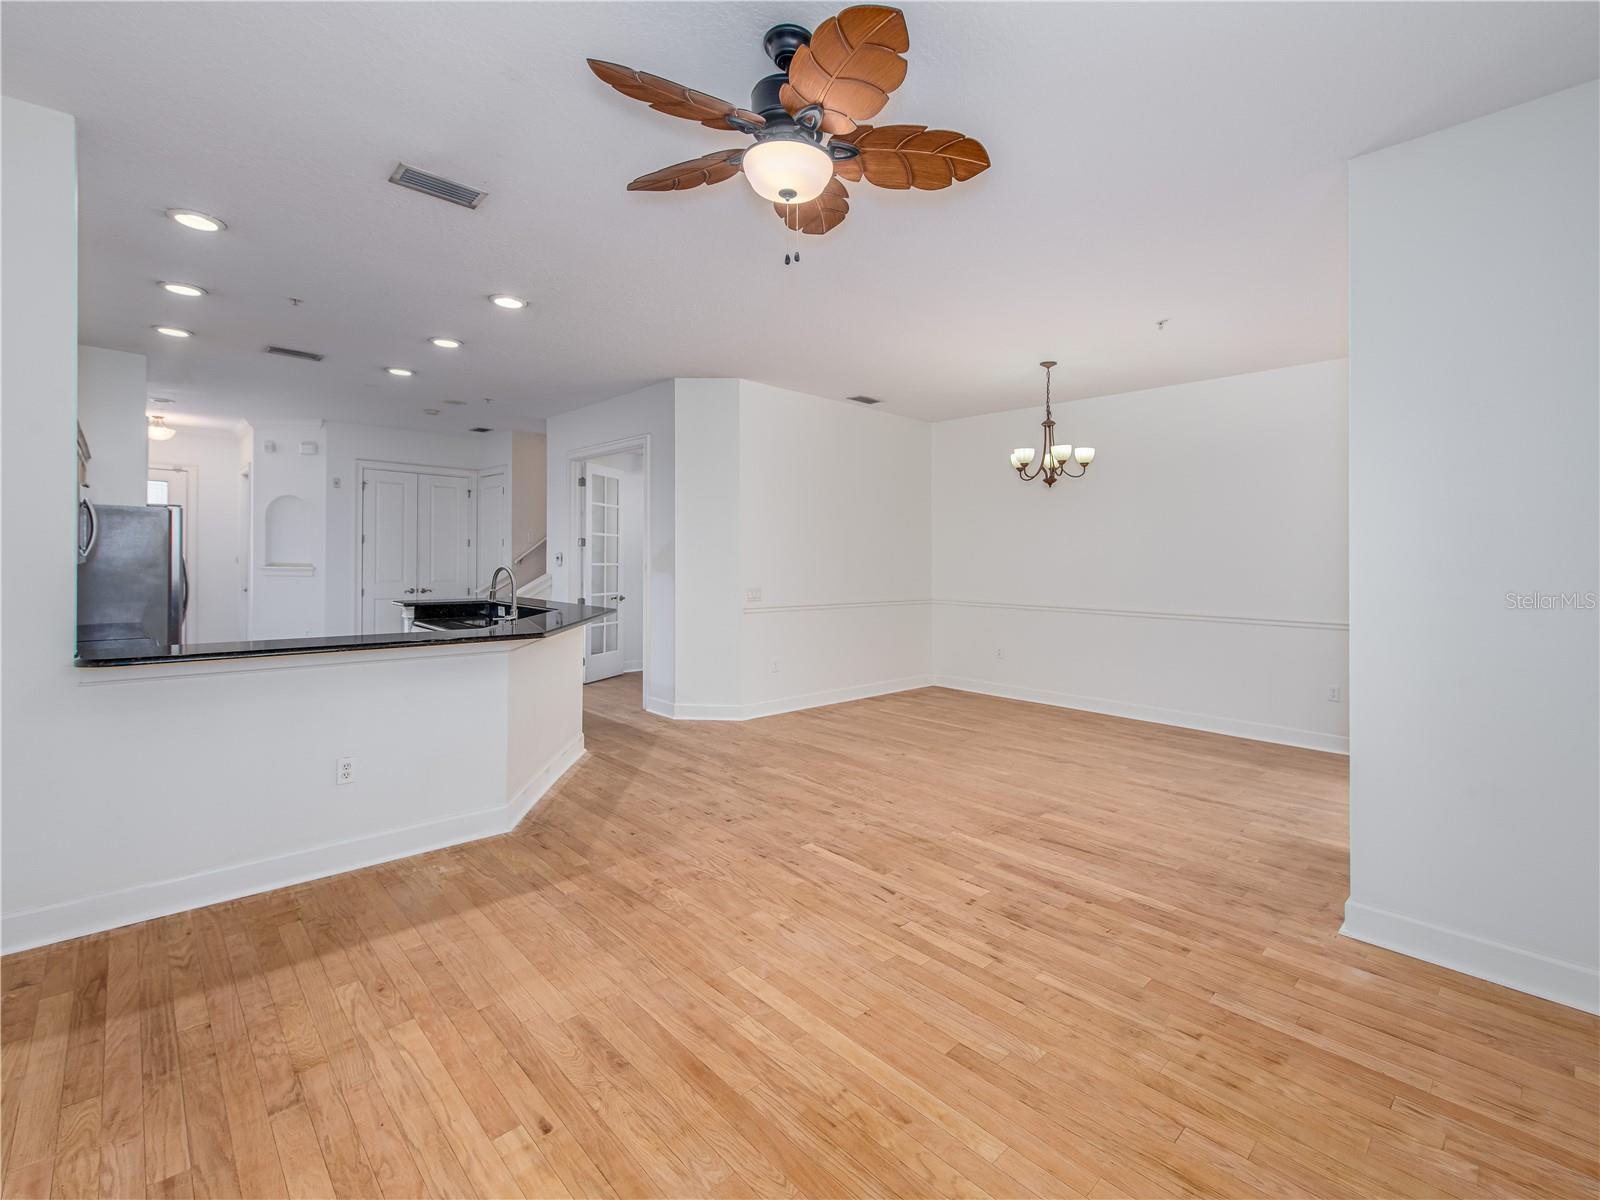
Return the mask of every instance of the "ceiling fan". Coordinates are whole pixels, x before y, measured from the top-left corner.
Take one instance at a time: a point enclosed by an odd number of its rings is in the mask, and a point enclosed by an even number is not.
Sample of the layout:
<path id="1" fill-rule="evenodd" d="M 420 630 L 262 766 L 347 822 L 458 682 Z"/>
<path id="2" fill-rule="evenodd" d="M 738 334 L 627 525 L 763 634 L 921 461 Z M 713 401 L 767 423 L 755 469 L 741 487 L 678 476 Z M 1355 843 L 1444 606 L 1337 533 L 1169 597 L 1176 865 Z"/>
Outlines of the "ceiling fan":
<path id="1" fill-rule="evenodd" d="M 908 124 L 869 126 L 906 75 L 909 42 L 904 13 L 894 8 L 865 4 L 845 9 L 812 32 L 796 24 L 778 24 L 766 32 L 762 47 L 779 69 L 754 85 L 749 109 L 631 68 L 595 59 L 587 61 L 602 82 L 662 113 L 753 136 L 754 145 L 721 150 L 642 175 L 627 186 L 629 191 L 674 191 L 722 182 L 742 172 L 758 195 L 770 201 L 789 229 L 805 234 L 823 235 L 843 222 L 850 208 L 844 181 L 866 181 L 884 188 L 937 190 L 974 177 L 991 164 L 983 144 L 958 132 Z"/>

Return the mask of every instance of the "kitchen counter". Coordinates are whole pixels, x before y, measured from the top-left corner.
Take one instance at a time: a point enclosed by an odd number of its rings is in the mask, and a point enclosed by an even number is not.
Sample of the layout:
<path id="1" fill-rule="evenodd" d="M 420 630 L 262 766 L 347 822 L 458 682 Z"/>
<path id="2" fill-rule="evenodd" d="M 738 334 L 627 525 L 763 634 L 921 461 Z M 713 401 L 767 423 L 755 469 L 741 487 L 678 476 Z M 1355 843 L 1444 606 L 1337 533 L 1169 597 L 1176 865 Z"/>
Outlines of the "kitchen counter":
<path id="1" fill-rule="evenodd" d="M 139 630 L 101 630 L 104 640 L 80 641 L 75 666 L 90 668 L 129 666 L 416 647 L 434 647 L 468 643 L 509 642 L 544 638 L 581 626 L 613 611 L 602 607 L 543 601 L 519 600 L 519 618 L 473 624 L 461 617 L 461 610 L 484 608 L 483 602 L 455 599 L 403 602 L 405 614 L 403 631 L 359 635 L 208 643 L 187 643 L 163 646 L 138 634 Z M 419 628 L 417 624 L 430 625 L 430 618 L 437 618 L 440 627 Z"/>
<path id="2" fill-rule="evenodd" d="M 603 608 L 523 600 L 527 613 L 497 624 L 482 601 L 409 605 L 411 622 L 385 602 L 383 614 L 395 633 L 151 647 L 141 626 L 106 622 L 85 631 L 77 668 L 69 668 L 73 721 L 19 707 L 24 734 L 75 760 L 72 789 L 42 785 L 34 812 L 64 815 L 47 827 L 56 839 L 93 826 L 95 857 L 68 878 L 42 869 L 41 902 L 5 915 L 6 937 L 34 946 L 508 832 L 516 826 L 584 755 L 584 655 Z"/>

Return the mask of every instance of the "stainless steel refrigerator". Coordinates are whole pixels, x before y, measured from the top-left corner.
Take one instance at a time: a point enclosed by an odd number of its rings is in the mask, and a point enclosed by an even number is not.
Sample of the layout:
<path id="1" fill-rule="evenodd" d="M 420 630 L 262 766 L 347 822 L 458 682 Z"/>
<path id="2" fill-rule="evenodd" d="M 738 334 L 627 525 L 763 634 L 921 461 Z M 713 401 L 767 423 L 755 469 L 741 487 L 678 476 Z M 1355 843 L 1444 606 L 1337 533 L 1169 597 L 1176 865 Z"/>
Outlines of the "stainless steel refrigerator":
<path id="1" fill-rule="evenodd" d="M 98 649 L 125 650 L 130 653 L 149 653 L 181 642 L 188 601 L 188 582 L 183 557 L 183 510 L 176 506 L 130 506 L 96 505 L 83 500 L 79 510 L 77 636 L 80 647 L 94 642 Z"/>

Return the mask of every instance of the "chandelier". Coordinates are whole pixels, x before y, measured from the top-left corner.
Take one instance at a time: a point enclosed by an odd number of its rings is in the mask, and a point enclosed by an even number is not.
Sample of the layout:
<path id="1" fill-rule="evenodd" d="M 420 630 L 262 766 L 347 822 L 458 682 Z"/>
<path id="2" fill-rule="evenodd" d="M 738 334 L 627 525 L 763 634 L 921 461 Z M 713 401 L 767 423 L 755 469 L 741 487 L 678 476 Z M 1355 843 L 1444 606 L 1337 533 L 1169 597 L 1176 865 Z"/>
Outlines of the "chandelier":
<path id="1" fill-rule="evenodd" d="M 1035 452 L 1030 446 L 1014 449 L 1010 455 L 1010 463 L 1022 480 L 1029 481 L 1041 477 L 1047 486 L 1052 486 L 1058 478 L 1082 478 L 1095 455 L 1095 448 L 1054 443 L 1055 424 L 1051 407 L 1051 370 L 1058 364 L 1052 360 L 1039 363 L 1046 371 L 1045 418 L 1043 422 L 1043 449 L 1041 463 L 1030 472 L 1029 468 L 1034 462 Z M 1081 469 L 1073 474 L 1066 468 L 1074 459 Z"/>

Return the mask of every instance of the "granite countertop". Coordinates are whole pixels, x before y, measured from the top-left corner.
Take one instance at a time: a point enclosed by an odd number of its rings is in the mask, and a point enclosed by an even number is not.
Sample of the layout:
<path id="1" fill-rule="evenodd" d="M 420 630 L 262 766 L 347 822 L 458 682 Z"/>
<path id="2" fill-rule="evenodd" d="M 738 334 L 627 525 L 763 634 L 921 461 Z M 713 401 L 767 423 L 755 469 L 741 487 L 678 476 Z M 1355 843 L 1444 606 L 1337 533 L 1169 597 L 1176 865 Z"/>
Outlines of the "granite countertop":
<path id="1" fill-rule="evenodd" d="M 97 640 L 80 640 L 75 665 L 87 668 L 161 664 L 212 660 L 513 641 L 542 638 L 572 629 L 608 614 L 614 610 L 590 605 L 520 600 L 521 617 L 482 627 L 251 641 L 161 645 L 141 635 L 137 628 L 96 630 Z M 442 610 L 476 603 L 458 599 L 405 602 L 407 610 Z"/>

